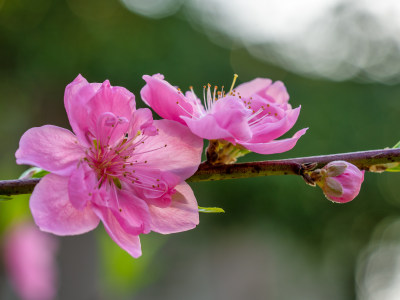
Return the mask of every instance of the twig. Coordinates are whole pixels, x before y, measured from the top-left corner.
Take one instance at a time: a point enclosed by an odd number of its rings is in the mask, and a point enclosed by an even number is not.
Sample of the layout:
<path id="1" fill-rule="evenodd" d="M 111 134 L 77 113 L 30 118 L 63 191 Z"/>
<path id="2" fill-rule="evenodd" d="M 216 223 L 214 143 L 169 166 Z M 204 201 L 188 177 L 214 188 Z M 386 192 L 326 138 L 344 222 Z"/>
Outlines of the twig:
<path id="1" fill-rule="evenodd" d="M 400 149 L 382 149 L 380 150 L 364 151 L 340 154 L 326 155 L 307 157 L 279 160 L 255 162 L 213 166 L 206 162 L 202 163 L 195 174 L 186 181 L 192 182 L 222 180 L 263 176 L 280 175 L 301 175 L 305 164 L 314 164 L 318 169 L 331 161 L 344 160 L 353 164 L 363 170 L 369 171 L 372 166 L 380 165 L 384 168 L 384 164 L 400 162 Z M 24 179 L 22 180 L 0 180 L 0 195 L 12 195 L 32 193 L 33 189 L 40 179 Z"/>

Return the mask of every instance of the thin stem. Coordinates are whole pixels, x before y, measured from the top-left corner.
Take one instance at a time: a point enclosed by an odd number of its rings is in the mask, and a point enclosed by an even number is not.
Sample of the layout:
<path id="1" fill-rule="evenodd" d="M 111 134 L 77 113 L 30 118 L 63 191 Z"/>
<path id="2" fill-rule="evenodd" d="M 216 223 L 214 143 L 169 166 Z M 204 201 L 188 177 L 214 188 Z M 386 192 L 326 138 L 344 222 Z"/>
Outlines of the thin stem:
<path id="1" fill-rule="evenodd" d="M 370 166 L 382 165 L 390 163 L 400 162 L 400 149 L 383 149 L 379 150 L 364 151 L 340 154 L 326 155 L 307 157 L 279 160 L 265 161 L 214 166 L 206 162 L 202 163 L 195 174 L 186 181 L 192 182 L 222 180 L 263 176 L 280 175 L 302 175 L 303 167 L 304 164 L 315 164 L 316 168 L 320 168 L 332 161 L 343 160 L 351 163 L 363 170 L 370 171 Z M 31 193 L 34 187 L 41 179 L 27 179 L 25 180 L 10 180 L 0 181 L 0 195 L 14 195 L 18 194 Z"/>
<path id="2" fill-rule="evenodd" d="M 39 183 L 40 179 L 41 178 L 35 178 L 31 179 L 27 179 L 7 180 L 1 180 L 0 183 L 0 195 L 6 195 L 11 196 L 9 195 L 27 194 L 32 193 L 33 190 L 37 183 Z"/>
<path id="3" fill-rule="evenodd" d="M 196 173 L 186 181 L 198 182 L 196 181 L 209 181 L 266 176 L 277 175 L 302 175 L 302 164 L 316 164 L 316 168 L 320 168 L 330 162 L 334 161 L 343 160 L 352 163 L 362 170 L 370 171 L 370 167 L 376 165 L 381 165 L 389 163 L 400 162 L 400 149 L 383 149 L 377 150 L 355 152 L 339 154 L 315 156 L 289 159 L 265 161 L 214 166 L 206 163 L 202 163 Z"/>

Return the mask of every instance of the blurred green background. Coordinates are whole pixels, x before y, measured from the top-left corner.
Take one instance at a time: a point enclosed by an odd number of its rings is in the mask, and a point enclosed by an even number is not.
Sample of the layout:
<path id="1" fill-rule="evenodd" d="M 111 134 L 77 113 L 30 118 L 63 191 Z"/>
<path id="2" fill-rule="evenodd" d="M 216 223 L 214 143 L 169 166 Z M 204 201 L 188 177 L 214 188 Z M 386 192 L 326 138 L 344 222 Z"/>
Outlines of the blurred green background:
<path id="1" fill-rule="evenodd" d="M 111 242 L 101 226 L 94 232 L 81 236 L 59 238 L 61 246 L 58 257 L 60 277 L 58 299 L 349 299 L 400 299 L 400 240 L 400 200 L 398 191 L 399 173 L 377 174 L 367 173 L 359 196 L 351 203 L 340 205 L 329 202 L 318 188 L 310 188 L 298 177 L 274 177 L 191 184 L 200 206 L 216 206 L 225 208 L 226 214 L 201 214 L 199 226 L 193 231 L 167 236 L 152 234 L 142 237 L 143 256 L 135 261 Z M 205 83 L 229 86 L 234 73 L 239 74 L 239 84 L 259 76 L 285 81 L 293 107 L 302 106 L 300 117 L 291 134 L 304 127 L 311 128 L 294 149 L 287 153 L 265 157 L 251 154 L 242 160 L 262 160 L 377 149 L 393 146 L 400 138 L 398 123 L 400 112 L 400 85 L 392 80 L 374 80 L 361 69 L 345 81 L 339 81 L 328 73 L 308 73 L 286 63 L 268 45 L 255 56 L 244 40 L 238 40 L 222 31 L 203 26 L 192 17 L 200 12 L 183 1 L 148 1 L 156 5 L 143 11 L 139 6 L 125 6 L 130 1 L 94 0 L 0 0 L 0 110 L 1 128 L 0 175 L 2 179 L 17 178 L 27 167 L 15 165 L 14 155 L 20 136 L 30 127 L 50 124 L 70 128 L 63 105 L 64 87 L 80 73 L 91 82 L 101 82 L 107 79 L 134 92 L 139 107 L 144 107 L 139 93 L 144 84 L 142 74 L 163 73 L 168 81 L 185 89 L 192 84 L 198 92 Z M 23 197 L 15 201 L 0 203 L 0 222 L 4 230 L 16 212 L 27 215 L 29 201 Z M 17 299 L 3 273 L 0 284 L 0 299 Z M 360 25 L 348 23 L 350 27 Z"/>

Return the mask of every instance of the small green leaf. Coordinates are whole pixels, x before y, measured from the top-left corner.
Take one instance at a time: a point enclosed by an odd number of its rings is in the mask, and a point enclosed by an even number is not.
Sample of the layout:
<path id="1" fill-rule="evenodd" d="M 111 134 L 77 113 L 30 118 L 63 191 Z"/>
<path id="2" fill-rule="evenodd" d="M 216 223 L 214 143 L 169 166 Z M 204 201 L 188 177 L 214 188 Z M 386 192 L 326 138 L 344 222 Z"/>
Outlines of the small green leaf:
<path id="1" fill-rule="evenodd" d="M 384 171 L 391 172 L 400 172 L 400 166 L 398 163 L 397 166 L 390 168 L 389 168 Z"/>
<path id="2" fill-rule="evenodd" d="M 49 174 L 49 172 L 37 167 L 33 167 L 23 172 L 19 178 L 20 179 L 37 178 L 41 178 L 48 174 Z"/>
<path id="3" fill-rule="evenodd" d="M 390 172 L 400 172 L 400 164 L 398 163 L 392 163 L 390 164 L 395 166 L 386 169 L 385 171 Z M 393 145 L 393 149 L 398 148 L 400 148 L 400 140 L 394 147 Z"/>
<path id="4" fill-rule="evenodd" d="M 43 170 L 40 171 L 32 175 L 32 178 L 41 178 L 50 173 L 50 172 Z"/>
<path id="5" fill-rule="evenodd" d="M 222 208 L 216 207 L 202 207 L 198 206 L 198 211 L 204 213 L 225 213 L 225 212 Z"/>

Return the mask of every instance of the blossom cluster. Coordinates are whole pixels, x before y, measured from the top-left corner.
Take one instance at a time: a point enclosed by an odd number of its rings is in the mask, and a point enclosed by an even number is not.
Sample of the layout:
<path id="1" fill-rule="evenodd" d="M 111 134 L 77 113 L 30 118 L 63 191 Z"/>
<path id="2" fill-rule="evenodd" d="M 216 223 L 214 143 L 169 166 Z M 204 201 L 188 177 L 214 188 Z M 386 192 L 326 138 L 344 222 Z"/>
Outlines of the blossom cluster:
<path id="1" fill-rule="evenodd" d="M 185 93 L 168 83 L 161 74 L 142 76 L 146 83 L 141 92 L 141 97 L 163 120 L 153 120 L 152 113 L 148 108 L 136 109 L 135 95 L 123 87 L 111 86 L 107 80 L 103 83 L 90 83 L 80 75 L 65 88 L 64 105 L 73 131 L 50 125 L 28 129 L 22 137 L 16 155 L 17 163 L 37 166 L 49 172 L 36 187 L 30 199 L 30 207 L 35 222 L 41 230 L 59 235 L 77 235 L 93 230 L 101 221 L 111 238 L 134 258 L 141 255 L 139 235 L 153 231 L 163 234 L 179 232 L 194 228 L 199 222 L 198 206 L 192 190 L 185 181 L 195 173 L 200 163 L 204 138 L 210 141 L 207 150 L 207 163 L 213 165 L 234 163 L 238 158 L 251 151 L 262 154 L 280 153 L 292 149 L 307 129 L 301 129 L 289 138 L 277 140 L 294 126 L 299 116 L 300 107 L 292 108 L 286 88 L 282 82 L 263 78 L 258 78 L 234 88 L 236 77 L 229 91 L 208 85 L 203 87 L 203 102 L 198 98 L 192 88 Z"/>

